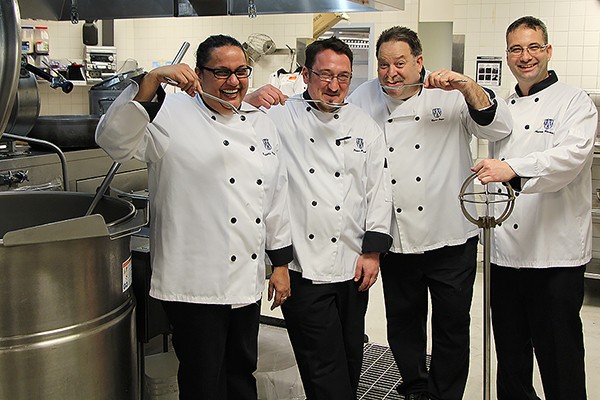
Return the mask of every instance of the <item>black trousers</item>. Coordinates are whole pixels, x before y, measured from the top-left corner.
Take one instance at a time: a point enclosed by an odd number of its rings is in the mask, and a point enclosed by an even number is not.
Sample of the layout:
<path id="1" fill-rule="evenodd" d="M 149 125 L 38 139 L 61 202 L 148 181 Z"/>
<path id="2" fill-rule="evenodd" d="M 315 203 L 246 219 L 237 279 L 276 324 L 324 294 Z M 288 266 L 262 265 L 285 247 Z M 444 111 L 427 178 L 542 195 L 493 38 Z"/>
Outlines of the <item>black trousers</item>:
<path id="1" fill-rule="evenodd" d="M 307 399 L 312 400 L 344 400 L 355 399 L 362 365 L 364 334 L 364 321 L 368 300 L 368 292 L 359 292 L 357 283 L 350 281 L 326 284 L 314 284 L 309 280 L 303 278 L 299 272 L 290 271 L 291 287 L 291 297 L 282 305 L 282 309 L 290 339 L 298 365 Z"/>
<path id="2" fill-rule="evenodd" d="M 382 258 L 381 269 L 383 283 L 386 312 L 388 341 L 404 383 L 398 389 L 401 394 L 425 392 L 434 400 L 457 400 L 462 399 L 466 384 L 469 366 L 470 324 L 470 310 L 476 273 L 477 238 L 471 238 L 463 245 L 449 246 L 419 254 L 407 254 L 389 253 Z M 432 302 L 432 346 L 431 364 L 428 372 L 426 364 L 428 303 L 428 291 Z"/>
<path id="3" fill-rule="evenodd" d="M 257 367 L 258 336 L 260 309 L 259 303 L 233 309 L 228 305 L 215 305 L 174 302 L 161 302 L 173 328 L 172 343 L 179 361 L 178 380 L 179 400 L 257 400 L 256 381 L 253 374 Z"/>
<path id="4" fill-rule="evenodd" d="M 547 400 L 586 400 L 583 333 L 580 312 L 583 303 L 585 266 L 540 269 L 534 268 L 516 269 L 491 265 L 491 296 L 492 320 L 497 359 L 497 391 L 499 400 L 539 400 L 532 384 L 533 366 L 533 357 L 534 353 L 539 367 L 545 398 Z"/>

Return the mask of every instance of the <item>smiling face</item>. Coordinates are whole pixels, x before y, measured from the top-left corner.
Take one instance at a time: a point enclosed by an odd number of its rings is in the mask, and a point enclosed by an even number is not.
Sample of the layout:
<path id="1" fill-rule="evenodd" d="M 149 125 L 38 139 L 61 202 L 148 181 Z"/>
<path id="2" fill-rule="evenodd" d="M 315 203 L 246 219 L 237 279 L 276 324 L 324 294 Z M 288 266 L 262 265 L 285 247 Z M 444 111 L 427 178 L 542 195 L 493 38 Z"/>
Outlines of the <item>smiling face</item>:
<path id="1" fill-rule="evenodd" d="M 333 78 L 330 82 L 322 81 L 318 74 L 326 73 L 333 75 L 341 75 L 351 74 L 352 68 L 350 59 L 344 54 L 340 54 L 330 49 L 325 49 L 317 54 L 314 62 L 311 68 L 312 72 L 306 67 L 303 67 L 302 74 L 309 94 L 312 99 L 336 103 L 340 103 L 344 101 L 348 92 L 350 84 L 350 79 L 346 82 L 340 83 L 337 78 Z M 317 106 L 325 111 L 332 111 L 338 109 L 321 104 Z"/>
<path id="2" fill-rule="evenodd" d="M 196 72 L 199 78 L 203 91 L 207 93 L 220 98 L 229 102 L 237 108 L 239 108 L 246 93 L 248 88 L 248 77 L 244 78 L 239 78 L 233 73 L 227 78 L 217 78 L 211 70 L 219 70 L 219 69 L 228 70 L 232 72 L 244 68 L 248 66 L 246 60 L 243 50 L 235 46 L 223 46 L 212 49 L 210 58 L 204 67 L 212 69 L 196 68 Z M 231 114 L 232 110 L 225 105 L 214 100 L 205 97 L 204 100 L 212 109 L 222 114 Z"/>
<path id="3" fill-rule="evenodd" d="M 542 31 L 538 29 L 533 29 L 526 26 L 521 26 L 516 29 L 507 35 L 507 49 L 512 49 L 516 47 L 520 47 L 524 49 L 521 55 L 514 55 L 509 51 L 507 54 L 507 63 L 511 71 L 517 80 L 520 88 L 523 94 L 527 95 L 532 86 L 548 77 L 548 64 L 552 55 L 552 47 L 549 45 L 536 54 L 532 55 L 527 49 L 530 46 L 541 46 L 546 45 Z"/>
<path id="4" fill-rule="evenodd" d="M 420 83 L 423 60 L 423 55 L 415 56 L 411 53 L 410 45 L 403 41 L 393 40 L 381 44 L 378 54 L 378 78 L 381 85 L 388 86 L 400 86 L 406 84 Z M 384 89 L 389 95 L 395 98 L 407 98 L 419 91 L 419 87 L 409 87 L 396 90 Z"/>

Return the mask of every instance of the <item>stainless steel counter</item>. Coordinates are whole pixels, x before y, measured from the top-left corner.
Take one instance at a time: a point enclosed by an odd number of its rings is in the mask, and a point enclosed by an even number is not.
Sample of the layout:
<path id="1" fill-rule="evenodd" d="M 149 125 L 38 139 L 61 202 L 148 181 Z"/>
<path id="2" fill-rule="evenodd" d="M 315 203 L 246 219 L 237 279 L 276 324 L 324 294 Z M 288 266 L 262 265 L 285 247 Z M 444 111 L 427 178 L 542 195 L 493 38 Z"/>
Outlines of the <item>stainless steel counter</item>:
<path id="1" fill-rule="evenodd" d="M 62 175 L 60 158 L 54 153 L 31 149 L 27 146 L 18 146 L 16 153 L 6 154 L 0 153 L 0 176 L 8 174 L 26 173 L 28 180 L 21 183 L 0 185 L 0 191 L 31 188 L 50 183 L 59 186 L 62 182 Z M 94 193 L 113 163 L 112 159 L 101 149 L 92 149 L 68 151 L 64 152 L 67 162 L 69 178 L 68 186 L 70 191 L 87 192 Z M 112 186 L 125 191 L 135 191 L 147 188 L 147 173 L 146 164 L 136 160 L 131 160 L 122 165 L 114 179 Z"/>

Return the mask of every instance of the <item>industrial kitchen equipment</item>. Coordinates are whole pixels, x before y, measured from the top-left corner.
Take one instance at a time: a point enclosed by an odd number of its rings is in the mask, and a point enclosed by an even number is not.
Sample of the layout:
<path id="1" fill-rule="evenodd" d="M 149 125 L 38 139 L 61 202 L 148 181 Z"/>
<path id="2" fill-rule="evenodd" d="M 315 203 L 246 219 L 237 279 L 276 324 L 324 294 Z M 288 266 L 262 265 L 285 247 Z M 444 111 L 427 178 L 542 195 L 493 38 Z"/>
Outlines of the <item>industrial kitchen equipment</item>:
<path id="1" fill-rule="evenodd" d="M 88 81 L 94 81 L 98 82 L 108 78 L 115 74 L 117 70 L 117 54 L 116 47 L 112 46 L 85 46 L 85 52 L 84 57 L 85 65 L 85 69 Z"/>
<path id="2" fill-rule="evenodd" d="M 147 223 L 146 215 L 124 200 L 102 196 L 92 215 L 85 216 L 94 194 L 56 191 L 37 191 L 27 185 L 35 185 L 49 174 L 61 174 L 55 155 L 33 150 L 13 151 L 0 152 L 0 207 L 3 211 L 0 227 L 0 303 L 0 399 L 93 400 L 138 400 L 140 391 L 136 343 L 135 302 L 132 288 L 132 261 L 129 236 Z M 3 90 L 0 94 L 0 135 L 5 131 L 16 94 L 20 60 L 19 15 L 16 0 L 0 0 L 0 83 Z M 92 158 L 97 159 L 104 172 L 109 158 L 98 148 L 69 153 L 66 161 L 72 163 L 79 179 Z M 94 188 L 98 185 L 93 179 L 85 178 L 86 183 Z M 38 185 L 60 190 L 61 186 Z M 12 138 L 19 135 L 5 134 Z"/>
<path id="3" fill-rule="evenodd" d="M 0 86 L 4 95 L 0 95 L 0 138 L 8 122 L 10 115 L 10 111 L 14 101 L 17 90 L 18 80 L 20 45 L 20 17 L 17 5 L 14 0 L 0 0 L 0 14 L 2 17 L 2 24 L 0 24 Z"/>
<path id="4" fill-rule="evenodd" d="M 0 281 L 0 312 L 3 321 L 0 325 L 0 398 L 21 400 L 36 399 L 57 400 L 103 400 L 110 399 L 137 400 L 139 396 L 134 307 L 135 303 L 131 287 L 132 277 L 131 252 L 129 246 L 129 235 L 146 223 L 142 213 L 137 214 L 134 206 L 126 201 L 104 197 L 95 209 L 96 214 L 83 217 L 93 194 L 65 192 L 2 192 L 0 196 L 0 209 L 7 210 L 0 223 L 0 268 L 3 277 Z"/>
<path id="5" fill-rule="evenodd" d="M 483 244 L 484 254 L 483 258 L 484 294 L 484 303 L 483 307 L 484 313 L 484 358 L 483 373 L 484 371 L 483 400 L 491 400 L 491 324 L 490 301 L 490 284 L 491 280 L 490 273 L 490 239 L 491 229 L 505 221 L 510 215 L 514 207 L 515 196 L 512 188 L 509 183 L 506 183 L 506 192 L 489 192 L 486 184 L 484 192 L 468 192 L 477 176 L 475 172 L 465 180 L 460 191 L 459 198 L 462 211 L 466 218 L 472 223 L 476 225 L 483 230 Z M 469 203 L 484 206 L 483 215 L 476 217 L 471 210 L 466 207 L 465 203 Z M 505 207 L 500 216 L 495 217 L 490 207 L 499 203 L 505 203 Z"/>

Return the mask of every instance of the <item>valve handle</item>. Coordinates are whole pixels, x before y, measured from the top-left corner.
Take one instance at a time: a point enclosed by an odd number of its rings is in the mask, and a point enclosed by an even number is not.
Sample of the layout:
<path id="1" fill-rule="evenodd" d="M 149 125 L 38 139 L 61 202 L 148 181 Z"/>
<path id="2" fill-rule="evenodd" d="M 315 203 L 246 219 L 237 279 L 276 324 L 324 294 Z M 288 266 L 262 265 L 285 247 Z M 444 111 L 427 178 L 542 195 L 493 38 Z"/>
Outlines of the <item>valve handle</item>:
<path id="1" fill-rule="evenodd" d="M 497 193 L 481 192 L 467 192 L 468 187 L 476 178 L 477 174 L 473 173 L 464 181 L 460 190 L 459 198 L 462 211 L 467 220 L 481 228 L 490 227 L 492 228 L 506 220 L 510 215 L 514 209 L 515 193 L 509 182 L 503 183 L 507 190 L 506 192 Z M 483 216 L 475 216 L 470 214 L 464 203 L 484 204 L 488 207 L 490 204 L 507 203 L 500 216 L 496 217 L 487 215 Z M 476 196 L 482 196 L 479 200 Z M 496 197 L 502 197 L 499 199 L 493 199 Z"/>

